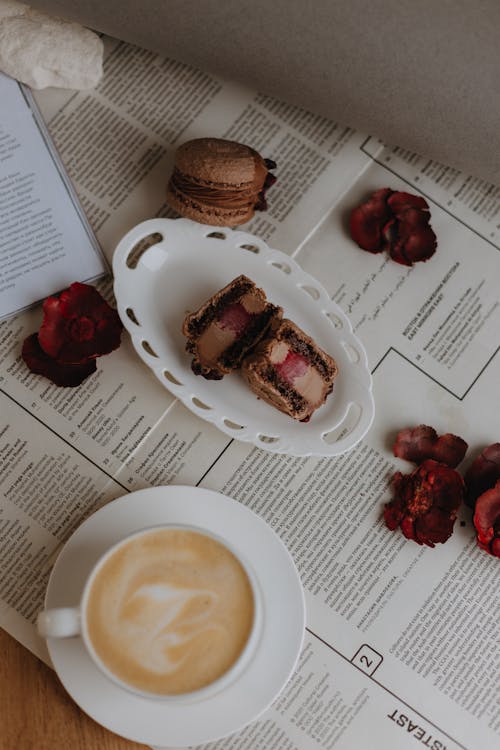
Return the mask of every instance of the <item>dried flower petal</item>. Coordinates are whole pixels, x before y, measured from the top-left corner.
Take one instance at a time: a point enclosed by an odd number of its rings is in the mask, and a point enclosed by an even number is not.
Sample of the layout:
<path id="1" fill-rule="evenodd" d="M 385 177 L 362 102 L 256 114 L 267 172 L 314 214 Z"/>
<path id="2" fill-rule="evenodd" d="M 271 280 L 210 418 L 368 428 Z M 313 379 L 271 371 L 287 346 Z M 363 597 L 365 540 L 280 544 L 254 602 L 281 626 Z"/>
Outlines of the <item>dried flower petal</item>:
<path id="1" fill-rule="evenodd" d="M 256 205 L 254 206 L 255 210 L 262 211 L 267 210 L 267 199 L 266 194 L 270 187 L 271 187 L 276 183 L 277 179 L 275 175 L 268 171 L 261 191 L 259 192 Z M 266 158 L 264 161 L 268 170 L 276 169 L 277 165 L 274 160 Z"/>
<path id="2" fill-rule="evenodd" d="M 439 437 L 434 428 L 426 425 L 420 425 L 414 428 L 407 428 L 402 430 L 397 434 L 393 450 L 395 456 L 419 464 L 423 461 L 430 458 L 454 468 L 463 460 L 468 447 L 467 443 L 460 437 L 448 433 Z"/>
<path id="3" fill-rule="evenodd" d="M 391 194 L 387 200 L 388 205 L 395 215 L 398 216 L 409 209 L 414 209 L 428 211 L 429 209 L 427 202 L 423 197 L 401 191 L 391 192 Z"/>
<path id="4" fill-rule="evenodd" d="M 80 364 L 64 364 L 59 362 L 46 354 L 39 344 L 38 338 L 38 334 L 34 333 L 26 338 L 23 344 L 22 351 L 22 357 L 31 372 L 42 375 L 50 380 L 57 386 L 74 387 L 78 386 L 88 377 L 96 371 L 97 367 L 95 358 Z"/>
<path id="5" fill-rule="evenodd" d="M 494 556 L 500 557 L 500 481 L 497 481 L 494 487 L 486 491 L 477 498 L 473 520 L 477 533 L 477 540 L 479 547 Z"/>
<path id="6" fill-rule="evenodd" d="M 370 199 L 353 210 L 350 219 L 350 229 L 352 238 L 361 248 L 373 253 L 388 250 L 392 259 L 399 263 L 410 266 L 415 262 L 428 260 L 435 252 L 437 245 L 436 236 L 429 223 L 430 219 L 429 206 L 423 197 L 384 188 L 376 191 Z"/>
<path id="7" fill-rule="evenodd" d="M 396 215 L 391 232 L 392 239 L 388 241 L 390 257 L 400 264 L 410 266 L 415 262 L 428 260 L 435 252 L 437 245 L 436 236 L 429 224 L 429 215 L 428 211 L 413 209 L 407 209 Z M 387 236 L 387 230 L 384 230 L 384 235 Z"/>
<path id="8" fill-rule="evenodd" d="M 453 469 L 428 458 L 411 474 L 406 476 L 397 471 L 393 480 L 395 498 L 384 507 L 384 519 L 389 529 L 395 530 L 399 525 L 405 537 L 434 548 L 436 543 L 443 543 L 451 536 L 458 509 L 462 501 L 464 485 L 461 476 Z"/>
<path id="9" fill-rule="evenodd" d="M 494 443 L 484 449 L 471 465 L 465 475 L 465 482 L 467 491 L 466 496 L 466 501 L 469 506 L 474 508 L 477 498 L 487 490 L 493 487 L 500 478 L 500 443 Z"/>
<path id="10" fill-rule="evenodd" d="M 386 245 L 383 235 L 383 230 L 392 214 L 387 204 L 387 198 L 394 192 L 388 188 L 383 188 L 374 192 L 370 199 L 353 210 L 350 217 L 350 230 L 352 239 L 363 249 L 373 253 L 378 253 L 383 251 Z"/>
<path id="11" fill-rule="evenodd" d="M 84 363 L 89 359 L 104 355 L 119 347 L 122 329 L 122 325 L 117 312 L 111 308 L 95 288 L 86 284 L 75 282 L 57 297 L 48 297 L 43 304 L 44 318 L 39 333 L 39 344 L 48 355 L 61 363 L 72 364 Z"/>

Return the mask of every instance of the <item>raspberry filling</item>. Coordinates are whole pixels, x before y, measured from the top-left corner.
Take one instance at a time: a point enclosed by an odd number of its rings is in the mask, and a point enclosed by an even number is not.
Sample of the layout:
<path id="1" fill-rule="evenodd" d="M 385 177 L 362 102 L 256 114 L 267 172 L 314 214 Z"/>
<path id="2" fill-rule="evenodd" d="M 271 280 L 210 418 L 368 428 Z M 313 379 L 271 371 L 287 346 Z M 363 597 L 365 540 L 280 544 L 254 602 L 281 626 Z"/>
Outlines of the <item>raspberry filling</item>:
<path id="1" fill-rule="evenodd" d="M 236 337 L 240 337 L 244 333 L 248 326 L 253 315 L 246 310 L 241 303 L 235 303 L 225 307 L 219 320 L 218 319 L 219 324 L 223 329 L 231 331 Z"/>
<path id="2" fill-rule="evenodd" d="M 290 350 L 289 350 L 284 360 L 281 362 L 274 365 L 277 372 L 282 378 L 293 386 L 296 380 L 306 375 L 309 365 L 308 361 L 302 356 Z"/>

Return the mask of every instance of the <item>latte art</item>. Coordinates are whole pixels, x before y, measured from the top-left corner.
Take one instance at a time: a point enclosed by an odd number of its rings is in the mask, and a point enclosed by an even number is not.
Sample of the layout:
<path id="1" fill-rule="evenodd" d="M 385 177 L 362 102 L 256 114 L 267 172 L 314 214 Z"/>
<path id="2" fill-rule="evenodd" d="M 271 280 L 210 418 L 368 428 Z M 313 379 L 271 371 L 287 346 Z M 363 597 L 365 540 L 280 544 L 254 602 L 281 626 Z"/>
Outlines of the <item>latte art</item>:
<path id="1" fill-rule="evenodd" d="M 229 635 L 220 624 L 209 622 L 216 609 L 218 596 L 207 589 L 199 590 L 178 589 L 165 584 L 151 584 L 139 587 L 124 604 L 122 609 L 114 619 L 114 627 L 121 627 L 122 631 L 129 643 L 129 657 L 133 657 L 153 672 L 168 674 L 175 672 L 186 658 L 189 648 L 197 637 L 210 637 L 210 631 L 217 629 L 224 635 Z M 191 615 L 187 613 L 200 608 L 199 614 Z"/>
<path id="2" fill-rule="evenodd" d="M 209 536 L 194 531 L 171 528 L 151 531 L 131 539 L 118 548 L 98 570 L 90 590 L 87 605 L 87 627 L 89 638 L 99 658 L 110 671 L 127 684 L 145 691 L 163 695 L 177 695 L 200 689 L 222 676 L 236 661 L 244 648 L 252 628 L 254 613 L 253 593 L 247 574 L 238 560 L 225 546 Z"/>

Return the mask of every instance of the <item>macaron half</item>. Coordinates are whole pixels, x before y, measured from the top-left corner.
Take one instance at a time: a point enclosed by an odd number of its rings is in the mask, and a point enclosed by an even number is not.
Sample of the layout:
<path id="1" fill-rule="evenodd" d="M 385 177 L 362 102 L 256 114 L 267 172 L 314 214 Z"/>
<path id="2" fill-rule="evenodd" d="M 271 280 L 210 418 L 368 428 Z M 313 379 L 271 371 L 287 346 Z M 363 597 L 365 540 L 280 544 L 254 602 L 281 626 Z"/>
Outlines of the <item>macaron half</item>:
<path id="1" fill-rule="evenodd" d="M 201 138 L 186 142 L 178 148 L 175 158 L 174 169 L 167 188 L 167 201 L 180 215 L 205 224 L 220 226 L 238 226 L 250 220 L 256 210 L 266 210 L 265 190 L 276 180 L 269 170 L 275 168 L 275 163 L 261 157 L 259 153 L 250 147 L 234 141 L 214 138 Z"/>

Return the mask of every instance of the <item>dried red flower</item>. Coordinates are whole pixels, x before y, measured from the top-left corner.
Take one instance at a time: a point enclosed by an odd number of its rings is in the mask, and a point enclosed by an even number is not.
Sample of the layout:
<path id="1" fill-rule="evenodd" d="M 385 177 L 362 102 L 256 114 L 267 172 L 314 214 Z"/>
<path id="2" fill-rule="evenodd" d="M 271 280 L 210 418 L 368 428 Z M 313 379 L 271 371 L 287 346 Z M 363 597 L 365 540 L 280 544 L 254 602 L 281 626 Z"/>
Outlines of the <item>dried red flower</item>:
<path id="1" fill-rule="evenodd" d="M 424 198 L 420 196 L 400 191 L 392 191 L 387 200 L 387 202 L 389 207 L 396 216 L 402 215 L 405 211 L 411 209 L 427 211 L 429 210 L 428 204 Z"/>
<path id="2" fill-rule="evenodd" d="M 350 219 L 350 229 L 352 238 L 361 248 L 373 253 L 388 251 L 392 259 L 399 263 L 409 266 L 416 262 L 428 260 L 435 252 L 437 245 L 436 236 L 429 223 L 430 219 L 429 206 L 423 197 L 384 188 L 374 192 L 370 199 L 353 210 Z"/>
<path id="3" fill-rule="evenodd" d="M 259 192 L 257 202 L 254 208 L 258 211 L 267 211 L 267 199 L 266 194 L 270 187 L 271 187 L 276 183 L 277 179 L 275 175 L 268 171 L 261 191 Z M 276 169 L 277 165 L 272 159 L 265 158 L 264 161 L 268 170 Z"/>
<path id="4" fill-rule="evenodd" d="M 469 445 L 461 438 L 449 433 L 439 436 L 432 427 L 425 425 L 420 425 L 414 428 L 407 428 L 402 430 L 397 434 L 393 449 L 394 455 L 400 458 L 419 464 L 423 461 L 430 458 L 454 468 L 462 461 Z"/>
<path id="5" fill-rule="evenodd" d="M 500 443 L 495 443 L 486 447 L 471 465 L 465 474 L 466 494 L 466 503 L 474 509 L 477 498 L 487 490 L 493 487 L 500 478 Z"/>
<path id="6" fill-rule="evenodd" d="M 394 192 L 388 188 L 384 188 L 378 190 L 373 193 L 369 200 L 357 207 L 351 212 L 350 221 L 350 230 L 352 239 L 363 249 L 373 253 L 380 253 L 385 249 L 386 241 L 383 235 L 384 228 L 392 215 L 387 203 L 387 198 Z"/>
<path id="7" fill-rule="evenodd" d="M 451 536 L 458 509 L 463 499 L 464 485 L 462 478 L 455 470 L 431 459 L 427 459 L 411 474 L 406 476 L 397 471 L 393 479 L 395 498 L 384 507 L 384 518 L 388 529 L 395 530 L 399 525 L 405 537 L 434 548 L 436 543 L 443 543 Z"/>
<path id="8" fill-rule="evenodd" d="M 479 547 L 494 556 L 500 557 L 500 479 L 494 486 L 483 493 L 477 498 L 473 520 L 477 533 L 477 540 Z"/>
<path id="9" fill-rule="evenodd" d="M 79 364 L 62 364 L 45 353 L 39 344 L 38 338 L 38 334 L 35 333 L 25 339 L 22 349 L 22 357 L 27 366 L 33 373 L 42 375 L 50 380 L 57 386 L 74 387 L 78 386 L 88 377 L 96 371 L 97 367 L 95 359 L 90 359 L 83 363 Z"/>
<path id="10" fill-rule="evenodd" d="M 43 304 L 44 319 L 38 335 L 39 344 L 45 352 L 60 363 L 71 364 L 79 364 L 111 352 L 119 346 L 122 329 L 122 324 L 116 310 L 112 309 L 95 288 L 86 284 L 75 282 L 57 297 L 48 297 Z"/>

